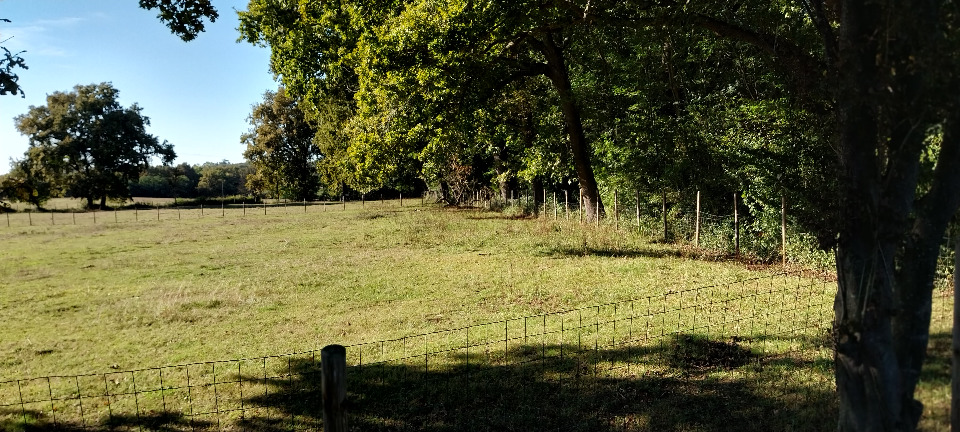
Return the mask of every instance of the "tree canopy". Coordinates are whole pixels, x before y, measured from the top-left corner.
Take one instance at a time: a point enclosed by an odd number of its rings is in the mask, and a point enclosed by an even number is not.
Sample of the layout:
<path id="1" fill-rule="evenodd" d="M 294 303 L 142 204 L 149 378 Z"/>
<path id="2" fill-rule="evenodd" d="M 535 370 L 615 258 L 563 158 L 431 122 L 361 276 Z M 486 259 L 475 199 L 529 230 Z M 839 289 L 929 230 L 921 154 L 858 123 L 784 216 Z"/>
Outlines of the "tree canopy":
<path id="1" fill-rule="evenodd" d="M 29 147 L 25 154 L 25 161 L 21 164 L 31 177 L 41 179 L 54 189 L 66 194 L 86 199 L 88 207 L 92 207 L 95 199 L 100 199 L 100 205 L 104 206 L 107 198 L 129 198 L 128 182 L 137 179 L 154 157 L 164 164 L 170 163 L 175 157 L 172 145 L 166 142 L 160 143 L 157 138 L 145 132 L 150 120 L 136 104 L 125 108 L 117 102 L 118 90 L 108 83 L 88 85 L 79 85 L 69 92 L 54 92 L 47 97 L 47 104 L 39 107 L 31 106 L 29 112 L 15 118 L 17 129 L 29 138 Z"/>
<path id="2" fill-rule="evenodd" d="M 276 91 L 265 92 L 263 102 L 254 106 L 249 119 L 252 129 L 240 139 L 247 145 L 243 156 L 251 163 L 255 170 L 247 184 L 249 188 L 275 192 L 278 197 L 283 196 L 297 200 L 313 199 L 316 195 L 319 187 L 319 173 L 317 164 L 322 155 L 320 148 L 312 142 L 317 131 L 306 118 L 297 101 L 287 95 L 282 87 Z"/>

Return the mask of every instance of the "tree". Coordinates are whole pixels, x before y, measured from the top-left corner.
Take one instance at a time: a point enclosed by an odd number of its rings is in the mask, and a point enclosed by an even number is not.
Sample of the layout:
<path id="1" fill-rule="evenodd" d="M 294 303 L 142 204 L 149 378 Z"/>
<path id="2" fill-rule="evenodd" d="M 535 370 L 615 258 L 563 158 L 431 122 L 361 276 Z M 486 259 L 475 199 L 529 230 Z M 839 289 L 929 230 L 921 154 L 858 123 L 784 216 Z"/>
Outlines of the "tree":
<path id="1" fill-rule="evenodd" d="M 838 288 L 834 310 L 835 371 L 840 405 L 839 431 L 914 431 L 924 408 L 914 395 L 926 353 L 936 264 L 943 234 L 960 206 L 960 131 L 960 84 L 952 74 L 960 65 L 960 28 L 955 2 L 930 0 L 918 2 L 871 2 L 814 0 L 800 3 L 809 21 L 796 26 L 815 30 L 822 42 L 816 51 L 803 50 L 802 38 L 788 38 L 767 24 L 697 13 L 687 21 L 710 29 L 719 35 L 763 48 L 774 58 L 800 98 L 816 98 L 819 82 L 835 116 L 838 216 L 835 223 Z M 936 164 L 924 164 L 925 157 L 935 153 Z"/>
<path id="2" fill-rule="evenodd" d="M 198 196 L 205 197 L 221 197 L 241 195 L 245 195 L 249 192 L 245 184 L 245 179 L 255 171 L 248 163 L 232 163 L 225 160 L 218 163 L 205 163 L 196 169 L 199 174 L 199 180 L 196 186 Z"/>
<path id="3" fill-rule="evenodd" d="M 254 106 L 251 115 L 247 118 L 253 128 L 240 138 L 247 146 L 244 156 L 256 171 L 257 178 L 262 180 L 262 187 L 268 190 L 279 191 L 278 196 L 283 195 L 296 200 L 314 199 L 319 187 L 319 177 L 317 163 L 322 156 L 319 147 L 313 144 L 315 129 L 307 120 L 296 99 L 289 96 L 283 87 L 274 92 L 266 91 L 263 102 Z"/>
<path id="4" fill-rule="evenodd" d="M 12 172 L 0 177 L 0 200 L 7 200 L 17 202 L 28 202 L 41 209 L 43 204 L 50 199 L 53 192 L 50 183 L 43 180 L 41 172 L 34 164 L 32 159 L 26 158 L 12 162 Z"/>
<path id="5" fill-rule="evenodd" d="M 19 78 L 15 70 L 17 68 L 24 69 L 28 69 L 24 59 L 20 56 L 23 52 L 19 52 L 13 53 L 5 47 L 0 46 L 3 53 L 0 57 L 0 96 L 9 94 L 14 95 L 20 94 L 22 97 L 26 97 L 19 83 Z M 8 19 L 0 18 L 0 22 L 7 23 L 12 22 Z"/>
<path id="6" fill-rule="evenodd" d="M 29 138 L 29 150 L 24 154 L 38 175 L 57 189 L 67 194 L 86 199 L 88 207 L 93 207 L 93 199 L 99 199 L 101 207 L 105 206 L 107 198 L 129 198 L 128 182 L 138 178 L 141 171 L 148 167 L 151 158 L 158 157 L 163 164 L 169 164 L 175 157 L 172 145 L 165 142 L 161 143 L 145 131 L 150 121 L 136 104 L 124 109 L 117 101 L 118 92 L 109 82 L 95 85 L 77 85 L 72 92 L 55 92 L 47 97 L 47 105 L 38 107 L 31 106 L 29 112 L 15 118 L 17 129 Z"/>

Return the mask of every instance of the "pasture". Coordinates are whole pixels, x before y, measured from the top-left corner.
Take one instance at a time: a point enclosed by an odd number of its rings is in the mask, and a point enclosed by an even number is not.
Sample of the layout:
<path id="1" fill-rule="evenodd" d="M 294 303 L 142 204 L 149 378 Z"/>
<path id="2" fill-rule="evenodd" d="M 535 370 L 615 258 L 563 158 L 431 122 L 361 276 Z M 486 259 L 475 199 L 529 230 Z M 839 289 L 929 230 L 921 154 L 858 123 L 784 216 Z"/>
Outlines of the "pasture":
<path id="1" fill-rule="evenodd" d="M 798 352 L 785 366 L 760 368 L 772 375 L 752 375 L 737 369 L 748 361 L 695 376 L 693 383 L 659 383 L 683 395 L 665 397 L 657 416 L 676 419 L 666 422 L 620 416 L 604 430 L 648 430 L 699 424 L 672 405 L 687 403 L 686 393 L 716 392 L 717 402 L 755 394 L 739 388 L 732 393 L 720 384 L 747 377 L 760 389 L 780 373 L 789 373 L 791 386 L 805 389 L 799 393 L 758 394 L 781 402 L 805 395 L 817 400 L 814 410 L 830 406 L 829 308 L 832 301 L 831 282 L 805 276 L 790 276 L 789 283 L 806 290 L 786 298 L 760 285 L 747 303 L 731 303 L 749 289 L 735 282 L 775 277 L 780 268 L 748 268 L 736 261 L 711 261 L 684 247 L 653 243 L 626 230 L 579 225 L 576 220 L 518 219 L 476 210 L 449 210 L 391 201 L 349 205 L 271 207 L 267 212 L 233 208 L 205 213 L 164 208 L 148 217 L 132 216 L 132 211 L 106 212 L 95 225 L 87 212 L 77 223 L 0 228 L 0 323 L 0 383 L 25 378 L 139 370 L 181 364 L 310 352 L 332 343 L 364 348 L 367 341 L 404 340 L 404 346 L 380 344 L 378 351 L 407 351 L 407 337 L 475 327 L 474 339 L 483 339 L 484 323 L 506 323 L 492 330 L 507 346 L 523 317 L 544 316 L 542 327 L 535 332 L 523 318 L 523 344 L 502 347 L 503 357 L 532 355 L 525 336 L 553 334 L 547 316 L 559 316 L 561 357 L 564 346 L 582 348 L 585 339 L 622 338 L 625 327 L 601 328 L 598 306 L 595 329 L 573 325 L 572 316 L 551 315 L 559 311 L 590 310 L 596 305 L 623 305 L 663 297 L 663 316 L 657 316 L 660 336 L 689 319 L 727 323 L 750 306 L 760 328 L 791 334 L 791 338 L 740 340 L 731 325 L 709 333 L 714 339 L 747 351 L 732 357 L 753 358 L 756 352 Z M 945 425 L 946 394 L 943 362 L 948 350 L 947 298 L 936 306 L 934 350 L 920 397 L 932 400 L 925 427 L 932 430 Z M 818 412 L 793 412 L 778 426 L 814 430 L 824 423 L 808 423 Z M 10 428 L 28 427 L 46 408 L 38 405 L 35 413 L 7 412 Z M 697 335 L 674 332 L 672 345 L 715 350 L 716 346 L 697 342 Z M 513 418 L 502 405 L 493 424 L 537 424 L 534 416 Z M 403 429 L 403 424 L 380 418 L 364 420 L 368 428 Z M 182 423 L 186 429 L 215 425 L 216 429 L 251 428 L 250 422 L 224 428 L 219 413 L 215 423 Z M 628 381 L 644 373 L 616 366 L 609 376 Z M 414 341 L 425 354 L 443 343 L 425 338 Z M 692 372 L 672 369 L 656 363 L 668 377 L 690 377 Z M 435 412 L 406 427 L 414 430 L 437 420 Z M 220 395 L 191 393 L 191 401 L 228 397 L 222 388 Z M 623 307 L 611 311 L 612 323 L 626 323 Z M 603 360 L 610 364 L 627 363 L 612 349 Z M 163 394 L 138 398 L 138 404 L 158 403 Z M 448 359 L 432 367 L 456 369 L 458 359 Z M 473 388 L 481 395 L 504 390 L 488 385 Z M 300 401 L 262 410 L 287 411 Z M 715 287 L 684 298 L 692 287 Z M 49 411 L 64 413 L 72 409 L 65 403 Z M 763 416 L 762 405 L 743 412 Z M 814 349 L 799 353 L 799 339 Z M 244 374 L 242 361 L 229 366 Z M 609 406 L 589 408 L 600 413 L 613 409 Z M 574 430 L 598 429 L 595 422 Z M 450 424 L 434 430 L 460 430 Z M 474 341 L 464 347 L 493 345 Z M 384 398 L 399 397 L 380 388 Z M 762 421 L 748 430 L 765 430 Z M 574 376 L 581 377 L 579 356 Z M 261 385 L 266 388 L 266 359 Z M 507 365 L 495 358 L 486 364 Z M 509 373 L 528 374 L 519 367 Z M 664 358 L 677 357 L 673 348 Z M 267 423 L 252 428 L 270 430 Z"/>

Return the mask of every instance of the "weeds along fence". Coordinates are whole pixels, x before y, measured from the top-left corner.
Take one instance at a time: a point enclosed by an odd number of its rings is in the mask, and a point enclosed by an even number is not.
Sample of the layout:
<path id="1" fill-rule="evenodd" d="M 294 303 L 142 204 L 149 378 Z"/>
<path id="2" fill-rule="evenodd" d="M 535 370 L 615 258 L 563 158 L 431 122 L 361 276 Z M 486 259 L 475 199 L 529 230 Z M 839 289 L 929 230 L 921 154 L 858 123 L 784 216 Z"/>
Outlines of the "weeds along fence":
<path id="1" fill-rule="evenodd" d="M 829 330 L 835 284 L 787 272 L 719 285 L 684 288 L 652 296 L 386 340 L 346 345 L 346 414 L 349 430 L 472 431 L 478 430 L 571 431 L 646 430 L 698 428 L 708 430 L 824 430 L 834 427 L 836 409 Z M 323 430 L 321 350 L 288 354 L 79 375 L 3 380 L 0 384 L 0 425 L 6 430 L 191 430 Z M 949 321 L 952 297 L 937 296 L 934 322 Z"/>

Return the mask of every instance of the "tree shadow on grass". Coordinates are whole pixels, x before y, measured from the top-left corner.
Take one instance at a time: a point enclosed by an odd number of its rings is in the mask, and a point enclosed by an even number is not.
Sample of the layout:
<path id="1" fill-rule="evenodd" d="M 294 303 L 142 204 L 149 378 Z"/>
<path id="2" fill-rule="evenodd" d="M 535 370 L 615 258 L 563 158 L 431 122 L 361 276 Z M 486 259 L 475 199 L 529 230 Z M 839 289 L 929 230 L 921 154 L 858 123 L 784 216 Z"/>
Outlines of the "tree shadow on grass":
<path id="1" fill-rule="evenodd" d="M 835 428 L 836 407 L 830 363 L 820 359 L 804 359 L 800 353 L 761 357 L 734 341 L 720 341 L 697 335 L 679 335 L 659 346 L 585 350 L 576 346 L 542 345 L 519 346 L 490 362 L 490 353 L 470 354 L 454 353 L 452 365 L 430 365 L 429 360 L 410 358 L 404 364 L 382 363 L 348 369 L 348 422 L 352 431 L 658 431 L 662 430 L 815 431 Z M 268 380 L 276 395 L 248 399 L 252 405 L 272 406 L 291 419 L 313 419 L 315 423 L 321 419 L 318 365 L 310 360 L 296 363 L 297 379 Z M 248 418 L 243 427 L 274 431 L 287 430 L 289 423 L 265 418 Z M 565 356 L 543 354 L 559 352 L 563 348 Z"/>
<path id="2" fill-rule="evenodd" d="M 468 354 L 465 350 L 408 358 L 402 361 L 348 367 L 348 423 L 352 431 L 617 431 L 712 430 L 763 431 L 777 430 L 816 431 L 835 428 L 836 406 L 830 365 L 805 351 L 763 356 L 749 348 L 750 342 L 742 339 L 718 340 L 695 334 L 678 334 L 646 346 L 625 346 L 608 349 L 587 348 L 583 345 L 518 344 L 508 349 L 477 346 Z M 32 422 L 0 422 L 1 430 L 139 430 L 162 431 L 199 430 L 318 430 L 322 428 L 319 358 L 291 358 L 287 375 L 272 377 L 240 377 L 250 388 L 264 389 L 243 397 L 243 416 L 213 422 L 172 413 L 155 414 L 144 422 L 144 416 L 112 416 L 109 423 L 93 428 L 67 424 L 53 429 L 40 413 L 31 413 Z"/>

